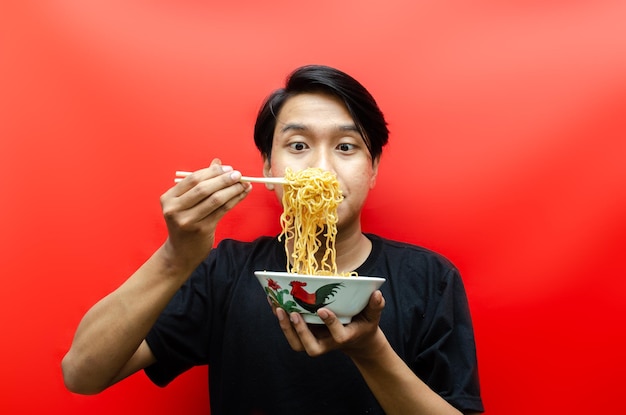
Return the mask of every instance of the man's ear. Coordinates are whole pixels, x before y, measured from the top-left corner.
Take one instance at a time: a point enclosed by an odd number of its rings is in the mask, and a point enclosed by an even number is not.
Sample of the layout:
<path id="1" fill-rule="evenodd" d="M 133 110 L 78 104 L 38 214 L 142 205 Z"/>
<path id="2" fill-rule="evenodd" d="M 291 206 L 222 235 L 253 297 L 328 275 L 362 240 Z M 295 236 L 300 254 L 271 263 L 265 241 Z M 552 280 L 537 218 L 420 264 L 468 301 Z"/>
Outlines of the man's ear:
<path id="1" fill-rule="evenodd" d="M 375 187 L 378 171 L 378 169 L 380 161 L 380 156 L 375 158 L 372 163 L 372 175 L 370 179 L 370 184 L 369 186 L 371 190 Z"/>
<path id="2" fill-rule="evenodd" d="M 270 160 L 269 157 L 264 157 L 263 171 L 264 177 L 272 177 L 271 166 Z M 275 187 L 274 184 L 268 183 L 264 184 L 268 190 L 273 191 Z"/>

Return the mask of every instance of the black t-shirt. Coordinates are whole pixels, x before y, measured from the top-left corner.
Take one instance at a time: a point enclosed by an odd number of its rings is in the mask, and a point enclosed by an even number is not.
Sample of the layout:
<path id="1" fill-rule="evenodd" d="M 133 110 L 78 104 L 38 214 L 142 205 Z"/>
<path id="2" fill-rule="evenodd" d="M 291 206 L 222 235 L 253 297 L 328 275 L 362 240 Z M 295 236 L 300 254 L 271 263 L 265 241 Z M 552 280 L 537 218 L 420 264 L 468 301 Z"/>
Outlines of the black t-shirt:
<path id="1" fill-rule="evenodd" d="M 147 341 L 158 362 L 144 370 L 156 385 L 164 386 L 185 370 L 197 365 L 209 365 L 209 387 L 212 414 L 380 414 L 384 413 L 351 360 L 339 351 L 314 358 L 290 348 L 267 301 L 266 295 L 254 275 L 255 270 L 282 271 L 286 269 L 286 257 L 283 244 L 275 238 L 262 237 L 252 242 L 224 240 L 210 254 L 171 301 L 147 337 Z M 421 247 L 392 241 L 368 234 L 373 246 L 369 258 L 356 270 L 360 275 L 381 276 L 387 279 L 381 288 L 386 304 L 381 317 L 380 326 L 394 350 L 424 382 L 460 411 L 482 411 L 473 330 L 464 288 L 457 269 L 442 256 Z"/>

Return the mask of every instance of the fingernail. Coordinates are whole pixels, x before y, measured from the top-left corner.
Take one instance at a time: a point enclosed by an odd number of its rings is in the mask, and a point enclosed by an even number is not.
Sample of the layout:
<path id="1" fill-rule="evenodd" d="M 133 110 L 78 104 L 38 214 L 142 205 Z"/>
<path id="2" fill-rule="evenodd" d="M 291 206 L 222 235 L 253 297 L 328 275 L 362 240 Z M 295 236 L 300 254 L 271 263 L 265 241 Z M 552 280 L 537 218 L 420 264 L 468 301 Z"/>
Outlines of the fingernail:
<path id="1" fill-rule="evenodd" d="M 232 166 L 226 165 L 222 165 L 221 167 L 224 173 L 225 172 L 229 172 L 233 170 Z"/>
<path id="2" fill-rule="evenodd" d="M 237 181 L 241 179 L 241 175 L 242 176 L 240 172 L 235 170 L 236 171 L 232 171 L 232 173 L 230 175 L 231 179 L 235 181 Z"/>
<path id="3" fill-rule="evenodd" d="M 284 310 L 280 308 L 277 308 L 276 310 L 276 314 L 279 321 L 283 321 L 285 317 Z"/>
<path id="4" fill-rule="evenodd" d="M 329 316 L 328 311 L 323 309 L 319 309 L 317 313 L 319 317 L 323 320 L 327 319 Z"/>
<path id="5" fill-rule="evenodd" d="M 296 313 L 292 313 L 290 316 L 290 320 L 293 324 L 297 324 L 299 321 L 299 315 Z"/>

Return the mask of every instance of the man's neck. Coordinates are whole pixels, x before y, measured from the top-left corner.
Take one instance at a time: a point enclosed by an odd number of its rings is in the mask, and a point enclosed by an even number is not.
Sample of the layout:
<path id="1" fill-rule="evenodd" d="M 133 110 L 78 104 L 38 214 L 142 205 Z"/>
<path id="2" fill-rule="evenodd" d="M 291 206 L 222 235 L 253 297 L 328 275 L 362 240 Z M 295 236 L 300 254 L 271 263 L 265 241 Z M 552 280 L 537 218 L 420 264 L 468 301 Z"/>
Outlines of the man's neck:
<path id="1" fill-rule="evenodd" d="M 339 273 L 344 273 L 353 271 L 365 262 L 371 251 L 372 247 L 371 241 L 361 232 L 360 225 L 352 229 L 344 229 L 339 231 L 336 240 L 336 261 Z"/>
<path id="2" fill-rule="evenodd" d="M 336 260 L 337 270 L 339 274 L 348 273 L 353 271 L 363 264 L 370 254 L 372 247 L 371 241 L 361 232 L 360 223 L 357 223 L 356 225 L 339 229 L 335 241 Z M 324 255 L 325 249 L 321 249 L 316 253 L 317 261 L 320 261 Z M 321 247 L 326 247 L 326 241 L 321 236 Z M 290 245 L 289 252 L 293 252 L 293 239 L 289 243 Z"/>

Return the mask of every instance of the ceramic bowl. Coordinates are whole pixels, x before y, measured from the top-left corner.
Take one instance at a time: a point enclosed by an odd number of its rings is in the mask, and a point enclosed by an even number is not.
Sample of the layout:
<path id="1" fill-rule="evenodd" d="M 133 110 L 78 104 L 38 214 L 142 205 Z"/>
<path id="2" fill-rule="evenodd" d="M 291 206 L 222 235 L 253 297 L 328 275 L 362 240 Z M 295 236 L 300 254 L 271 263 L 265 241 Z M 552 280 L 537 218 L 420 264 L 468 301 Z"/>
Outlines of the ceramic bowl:
<path id="1" fill-rule="evenodd" d="M 350 277 L 342 276 L 318 276 L 288 273 L 284 272 L 255 271 L 256 277 L 268 296 L 275 304 L 290 313 L 297 312 L 301 314 L 305 322 L 313 324 L 323 324 L 322 320 L 316 315 L 317 309 L 324 307 L 334 312 L 342 324 L 348 324 L 354 316 L 363 310 L 367 304 L 372 293 L 380 287 L 386 280 L 381 277 L 357 276 Z"/>

